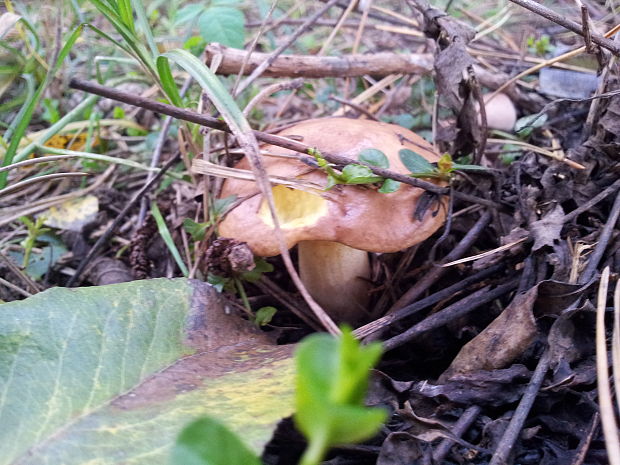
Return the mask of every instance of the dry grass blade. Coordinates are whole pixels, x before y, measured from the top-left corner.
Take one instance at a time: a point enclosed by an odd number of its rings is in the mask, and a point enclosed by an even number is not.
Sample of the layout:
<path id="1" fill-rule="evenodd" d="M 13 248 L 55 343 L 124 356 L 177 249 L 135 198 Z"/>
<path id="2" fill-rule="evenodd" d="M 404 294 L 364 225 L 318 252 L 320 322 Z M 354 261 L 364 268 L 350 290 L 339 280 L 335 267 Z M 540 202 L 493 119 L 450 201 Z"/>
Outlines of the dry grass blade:
<path id="1" fill-rule="evenodd" d="M 602 274 L 598 292 L 596 326 L 596 356 L 597 378 L 599 402 L 602 427 L 604 435 L 608 458 L 610 465 L 620 465 L 620 443 L 618 435 L 618 428 L 615 417 L 609 380 L 608 361 L 606 346 L 605 327 L 605 312 L 608 290 L 610 270 L 607 266 Z M 618 294 L 618 286 L 616 286 L 616 294 Z"/>
<path id="2" fill-rule="evenodd" d="M 89 173 L 81 172 L 77 172 L 75 173 L 58 173 L 45 175 L 32 178 L 19 182 L 13 184 L 3 189 L 0 189 L 0 197 L 9 193 L 17 190 L 22 189 L 35 183 L 61 178 L 78 177 L 85 176 L 89 176 Z"/>
<path id="3" fill-rule="evenodd" d="M 477 260 L 483 258 L 493 255 L 493 254 L 501 252 L 521 243 L 529 239 L 528 237 L 525 237 L 512 242 L 501 246 L 496 248 L 473 256 L 467 257 L 444 264 L 440 265 L 442 267 L 448 267 L 459 264 Z"/>
<path id="4" fill-rule="evenodd" d="M 582 165 L 568 158 L 567 157 L 552 150 L 548 150 L 528 143 L 523 141 L 517 140 L 508 139 L 488 138 L 487 142 L 491 143 L 508 144 L 514 145 L 521 146 L 536 153 L 549 157 L 566 164 L 571 167 L 576 169 L 583 170 L 586 168 Z"/>
<path id="5" fill-rule="evenodd" d="M 201 159 L 194 159 L 192 165 L 192 171 L 195 173 L 203 174 L 217 177 L 239 179 L 252 181 L 256 181 L 256 177 L 252 171 L 228 167 L 220 165 Z M 297 189 L 310 192 L 315 194 L 319 193 L 323 190 L 323 186 L 308 181 L 304 181 L 294 178 L 270 175 L 268 177 L 269 182 L 276 184 L 283 185 Z"/>
<path id="6" fill-rule="evenodd" d="M 618 412 L 620 412 L 620 280 L 616 284 L 614 295 L 614 322 L 611 351 L 612 355 L 613 377 L 616 403 L 617 403 Z"/>

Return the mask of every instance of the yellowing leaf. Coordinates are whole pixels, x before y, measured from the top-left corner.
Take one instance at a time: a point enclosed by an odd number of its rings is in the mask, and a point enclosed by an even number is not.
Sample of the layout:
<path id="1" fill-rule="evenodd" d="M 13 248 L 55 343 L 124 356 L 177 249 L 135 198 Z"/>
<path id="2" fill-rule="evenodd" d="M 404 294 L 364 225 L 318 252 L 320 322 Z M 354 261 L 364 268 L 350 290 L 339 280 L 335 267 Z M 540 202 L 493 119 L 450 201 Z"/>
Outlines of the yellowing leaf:
<path id="1" fill-rule="evenodd" d="M 56 228 L 64 230 L 80 231 L 85 224 L 93 221 L 96 217 L 98 210 L 98 198 L 92 195 L 68 200 L 57 206 L 53 206 L 42 214 L 45 218 L 44 224 Z"/>
<path id="2" fill-rule="evenodd" d="M 44 145 L 45 146 L 53 148 L 66 149 L 76 151 L 81 151 L 85 148 L 87 139 L 87 133 L 79 133 L 77 134 L 57 134 L 51 137 Z M 92 140 L 92 146 L 97 146 L 99 143 L 99 138 L 95 135 Z"/>
<path id="3" fill-rule="evenodd" d="M 189 422 L 206 414 L 216 418 L 242 437 L 245 443 L 259 454 L 280 419 L 290 415 L 293 409 L 293 365 L 290 347 L 273 345 L 250 324 L 226 313 L 218 294 L 207 283 L 184 279 L 156 279 L 105 286 L 73 289 L 51 289 L 24 300 L 0 305 L 0 465 L 164 465 L 169 463 L 170 451 L 178 434 Z"/>

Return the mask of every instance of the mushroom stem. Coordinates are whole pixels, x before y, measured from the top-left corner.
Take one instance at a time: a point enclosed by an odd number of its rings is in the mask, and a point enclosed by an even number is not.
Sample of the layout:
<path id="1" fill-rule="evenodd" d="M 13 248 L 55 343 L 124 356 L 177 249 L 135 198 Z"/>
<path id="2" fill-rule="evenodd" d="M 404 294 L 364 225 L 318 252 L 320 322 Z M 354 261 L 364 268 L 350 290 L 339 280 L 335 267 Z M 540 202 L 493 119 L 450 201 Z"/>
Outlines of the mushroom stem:
<path id="1" fill-rule="evenodd" d="M 370 286 L 370 267 L 368 255 L 366 251 L 355 249 L 336 242 L 324 241 L 303 241 L 298 244 L 300 278 L 313 298 L 321 305 L 334 321 L 352 324 L 358 323 L 367 312 Z"/>

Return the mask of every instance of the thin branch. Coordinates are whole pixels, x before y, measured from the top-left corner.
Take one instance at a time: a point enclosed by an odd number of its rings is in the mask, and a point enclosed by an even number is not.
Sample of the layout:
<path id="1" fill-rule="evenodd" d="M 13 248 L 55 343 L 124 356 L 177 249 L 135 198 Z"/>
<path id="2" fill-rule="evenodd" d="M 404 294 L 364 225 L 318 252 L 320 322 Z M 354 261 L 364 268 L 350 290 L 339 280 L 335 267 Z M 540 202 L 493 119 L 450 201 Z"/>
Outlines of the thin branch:
<path id="1" fill-rule="evenodd" d="M 149 99 L 80 79 L 71 79 L 70 87 L 143 108 L 156 112 L 172 116 L 176 118 L 226 132 L 231 132 L 224 122 L 218 119 Z M 389 178 L 416 187 L 423 189 L 438 195 L 445 195 L 449 193 L 449 189 L 396 172 L 371 165 L 339 155 L 327 152 L 321 152 L 322 156 L 329 162 L 341 167 L 351 163 L 361 164 L 366 166 L 377 175 L 385 178 Z M 290 139 L 260 131 L 253 131 L 256 138 L 265 143 L 285 148 L 303 154 L 310 154 L 312 147 Z M 497 209 L 502 206 L 494 201 L 455 191 L 454 196 L 461 200 Z M 314 157 L 301 155 L 299 160 L 312 166 L 317 166 Z"/>
<path id="2" fill-rule="evenodd" d="M 336 77 L 357 77 L 369 74 L 379 78 L 394 74 L 430 74 L 433 69 L 433 58 L 431 54 L 402 54 L 387 52 L 370 54 L 357 54 L 341 56 L 285 55 L 273 59 L 268 67 L 264 68 L 261 76 L 268 77 L 300 77 L 313 78 Z M 229 75 L 241 72 L 248 74 L 269 60 L 270 54 L 255 52 L 250 55 L 247 51 L 226 47 L 220 44 L 212 44 L 205 49 L 205 57 L 208 66 L 216 57 L 221 56 L 221 62 L 216 70 L 216 74 Z"/>

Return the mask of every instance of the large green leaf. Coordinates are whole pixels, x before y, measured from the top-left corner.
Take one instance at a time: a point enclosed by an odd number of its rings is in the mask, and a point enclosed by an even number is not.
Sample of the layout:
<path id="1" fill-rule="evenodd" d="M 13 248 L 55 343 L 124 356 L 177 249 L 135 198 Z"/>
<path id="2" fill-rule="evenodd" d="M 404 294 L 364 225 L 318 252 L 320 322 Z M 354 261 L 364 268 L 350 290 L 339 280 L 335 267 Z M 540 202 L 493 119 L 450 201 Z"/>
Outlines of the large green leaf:
<path id="1" fill-rule="evenodd" d="M 175 438 L 185 424 L 205 414 L 218 418 L 239 434 L 256 452 L 268 440 L 277 421 L 292 412 L 293 369 L 289 348 L 274 346 L 236 317 L 227 315 L 215 291 L 205 283 L 183 279 L 160 279 L 107 286 L 76 289 L 52 289 L 22 301 L 0 305 L 0 464 L 26 465 L 119 464 L 166 464 Z"/>
<path id="2" fill-rule="evenodd" d="M 243 13 L 235 8 L 224 6 L 212 6 L 204 11 L 199 18 L 198 23 L 203 39 L 209 42 L 218 42 L 230 47 L 237 48 L 243 48 L 245 31 L 244 30 L 244 18 Z"/>

